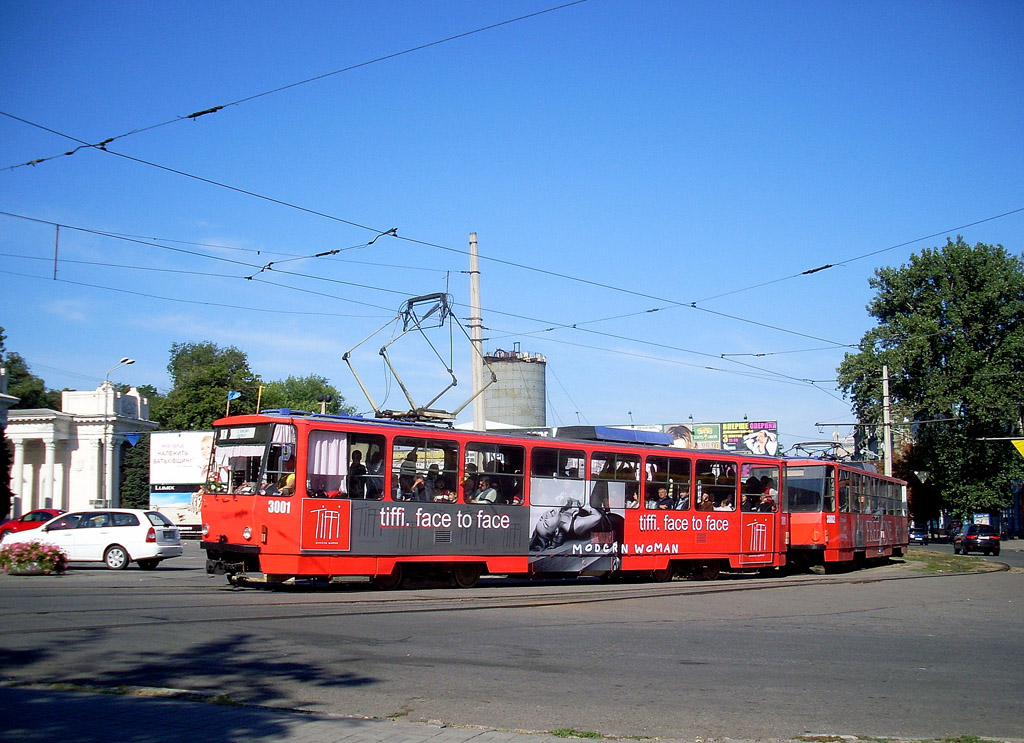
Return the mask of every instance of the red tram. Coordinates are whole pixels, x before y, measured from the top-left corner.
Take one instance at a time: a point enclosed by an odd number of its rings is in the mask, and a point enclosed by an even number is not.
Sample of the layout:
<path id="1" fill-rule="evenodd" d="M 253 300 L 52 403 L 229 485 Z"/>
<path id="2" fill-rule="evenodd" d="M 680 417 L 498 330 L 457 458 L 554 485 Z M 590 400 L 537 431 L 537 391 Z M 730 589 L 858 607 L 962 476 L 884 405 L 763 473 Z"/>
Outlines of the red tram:
<path id="1" fill-rule="evenodd" d="M 281 410 L 219 419 L 202 508 L 203 540 L 208 572 L 236 576 L 261 572 L 267 580 L 371 578 L 380 588 L 395 588 L 410 574 L 445 574 L 461 587 L 474 586 L 481 574 L 631 576 L 662 581 L 680 575 L 713 580 L 721 570 L 751 571 L 801 563 L 847 564 L 859 557 L 901 554 L 907 543 L 906 494 L 898 481 L 833 463 L 673 448 L 667 436 L 623 429 L 575 427 L 570 438 L 501 433 L 460 431 L 418 424 Z"/>

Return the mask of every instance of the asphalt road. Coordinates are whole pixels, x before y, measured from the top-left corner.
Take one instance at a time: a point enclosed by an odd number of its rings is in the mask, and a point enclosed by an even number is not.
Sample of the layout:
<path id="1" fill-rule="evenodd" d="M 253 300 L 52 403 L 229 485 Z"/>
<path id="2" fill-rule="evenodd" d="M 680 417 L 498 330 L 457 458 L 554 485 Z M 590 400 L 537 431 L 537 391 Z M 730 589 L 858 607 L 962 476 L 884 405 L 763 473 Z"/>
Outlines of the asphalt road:
<path id="1" fill-rule="evenodd" d="M 206 577 L 196 543 L 187 544 L 186 555 L 151 572 L 79 566 L 61 577 L 0 577 L 2 677 L 18 681 L 60 681 L 103 686 L 132 685 L 183 688 L 222 694 L 236 701 L 338 713 L 532 730 L 566 728 L 629 736 L 776 738 L 830 734 L 916 738 L 979 736 L 1022 738 L 1024 672 L 1020 659 L 1024 570 L 922 577 L 902 563 L 836 576 L 729 578 L 709 583 L 678 581 L 668 584 L 608 585 L 595 582 L 533 584 L 486 581 L 471 591 L 429 586 L 381 594 L 361 587 L 275 590 L 229 587 L 223 577 Z"/>

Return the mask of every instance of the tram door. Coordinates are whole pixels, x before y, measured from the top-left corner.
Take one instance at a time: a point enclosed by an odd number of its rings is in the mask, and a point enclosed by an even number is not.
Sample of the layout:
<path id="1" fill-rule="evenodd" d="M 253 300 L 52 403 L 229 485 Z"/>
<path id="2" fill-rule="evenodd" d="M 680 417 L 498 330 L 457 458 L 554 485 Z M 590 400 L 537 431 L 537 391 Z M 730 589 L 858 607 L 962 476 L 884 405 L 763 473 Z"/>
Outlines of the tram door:
<path id="1" fill-rule="evenodd" d="M 747 565 L 772 564 L 776 550 L 777 533 L 776 526 L 779 505 L 779 470 L 778 466 L 743 464 L 741 470 L 741 481 L 740 562 Z"/>

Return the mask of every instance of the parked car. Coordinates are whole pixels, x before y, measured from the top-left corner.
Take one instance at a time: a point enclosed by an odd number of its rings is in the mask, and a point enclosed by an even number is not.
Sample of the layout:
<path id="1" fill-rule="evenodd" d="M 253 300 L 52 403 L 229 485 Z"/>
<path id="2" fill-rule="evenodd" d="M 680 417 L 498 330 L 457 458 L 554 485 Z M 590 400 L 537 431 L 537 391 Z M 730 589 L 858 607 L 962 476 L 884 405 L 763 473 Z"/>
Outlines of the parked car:
<path id="1" fill-rule="evenodd" d="M 41 525 L 38 530 L 18 532 L 10 535 L 5 543 L 38 541 L 53 544 L 65 550 L 71 562 L 81 561 L 104 562 L 110 569 L 124 569 L 134 560 L 140 568 L 148 570 L 156 568 L 160 561 L 182 555 L 183 549 L 178 528 L 162 514 L 156 511 L 136 509 L 104 509 L 65 513 Z"/>
<path id="2" fill-rule="evenodd" d="M 915 528 L 910 530 L 909 535 L 909 539 L 910 543 L 925 545 L 929 545 L 929 532 L 925 529 Z"/>
<path id="3" fill-rule="evenodd" d="M 972 551 L 979 551 L 985 554 L 1000 555 L 1000 538 L 994 527 L 986 524 L 970 524 L 963 527 L 953 538 L 953 550 L 955 554 L 967 554 Z"/>
<path id="4" fill-rule="evenodd" d="M 18 532 L 37 529 L 42 526 L 46 522 L 65 512 L 59 509 L 35 509 L 24 514 L 19 518 L 7 521 L 0 525 L 0 542 L 4 541 L 8 534 L 12 534 Z"/>

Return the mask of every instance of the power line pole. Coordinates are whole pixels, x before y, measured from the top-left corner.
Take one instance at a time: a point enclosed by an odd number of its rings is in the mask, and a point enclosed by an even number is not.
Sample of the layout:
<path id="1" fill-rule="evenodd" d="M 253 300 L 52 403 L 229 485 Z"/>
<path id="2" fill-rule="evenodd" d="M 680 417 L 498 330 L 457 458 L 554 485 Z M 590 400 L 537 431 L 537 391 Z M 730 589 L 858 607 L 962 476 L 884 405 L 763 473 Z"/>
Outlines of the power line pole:
<path id="1" fill-rule="evenodd" d="M 481 392 L 484 386 L 483 377 L 482 317 L 481 312 L 477 234 L 469 233 L 470 272 L 470 313 L 469 322 L 471 334 L 471 340 L 474 351 L 472 359 L 472 372 L 473 392 L 475 396 L 473 400 L 473 425 L 475 430 L 481 431 L 486 430 L 486 415 L 484 398 Z"/>
<path id="2" fill-rule="evenodd" d="M 883 364 L 882 375 L 883 397 L 883 436 L 885 456 L 884 474 L 887 476 L 892 476 L 892 437 L 890 411 L 889 380 L 888 366 Z"/>

